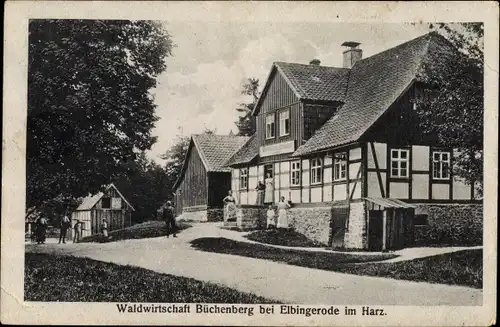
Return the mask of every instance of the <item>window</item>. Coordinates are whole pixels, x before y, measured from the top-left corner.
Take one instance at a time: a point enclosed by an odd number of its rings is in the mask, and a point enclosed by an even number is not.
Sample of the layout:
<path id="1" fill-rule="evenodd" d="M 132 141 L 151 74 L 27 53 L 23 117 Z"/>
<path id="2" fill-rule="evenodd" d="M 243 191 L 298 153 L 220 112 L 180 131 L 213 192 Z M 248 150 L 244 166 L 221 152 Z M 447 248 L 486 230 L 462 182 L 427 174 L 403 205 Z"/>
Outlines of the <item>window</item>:
<path id="1" fill-rule="evenodd" d="M 102 199 L 101 206 L 104 209 L 110 209 L 111 207 L 111 198 L 107 197 L 103 197 Z"/>
<path id="2" fill-rule="evenodd" d="M 292 162 L 291 165 L 291 185 L 294 186 L 299 186 L 301 181 L 301 168 L 300 161 L 296 161 L 298 162 Z"/>
<path id="3" fill-rule="evenodd" d="M 287 110 L 279 112 L 279 136 L 285 136 L 290 134 L 290 127 L 289 110 Z"/>
<path id="4" fill-rule="evenodd" d="M 414 220 L 414 225 L 427 225 L 428 217 L 428 215 L 426 214 L 416 214 Z"/>
<path id="5" fill-rule="evenodd" d="M 311 184 L 320 184 L 322 181 L 322 162 L 321 158 L 316 158 L 311 160 Z"/>
<path id="6" fill-rule="evenodd" d="M 347 159 L 346 153 L 339 153 L 334 156 L 334 173 L 333 180 L 336 181 L 341 181 L 346 180 L 346 168 L 347 164 L 346 157 Z"/>
<path id="7" fill-rule="evenodd" d="M 241 169 L 240 170 L 240 189 L 247 189 L 248 187 L 248 170 L 247 168 L 243 168 Z"/>
<path id="8" fill-rule="evenodd" d="M 391 169 L 390 176 L 397 178 L 405 178 L 409 177 L 409 150 L 403 149 L 391 149 Z"/>
<path id="9" fill-rule="evenodd" d="M 274 113 L 272 114 L 266 115 L 265 119 L 266 129 L 266 139 L 271 139 L 275 137 L 275 117 Z"/>
<path id="10" fill-rule="evenodd" d="M 433 153 L 433 160 L 432 164 L 433 174 L 433 179 L 442 180 L 448 180 L 450 177 L 450 153 L 448 152 L 436 151 L 434 152 Z"/>

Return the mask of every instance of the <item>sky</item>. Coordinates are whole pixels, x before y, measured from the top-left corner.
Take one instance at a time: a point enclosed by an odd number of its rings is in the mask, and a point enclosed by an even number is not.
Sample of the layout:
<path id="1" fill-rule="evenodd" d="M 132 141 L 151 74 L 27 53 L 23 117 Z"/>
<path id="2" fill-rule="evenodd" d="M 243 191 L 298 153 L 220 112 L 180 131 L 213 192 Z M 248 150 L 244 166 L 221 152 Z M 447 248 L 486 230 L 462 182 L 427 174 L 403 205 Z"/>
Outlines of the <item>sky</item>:
<path id="1" fill-rule="evenodd" d="M 172 56 L 167 58 L 167 70 L 157 78 L 157 87 L 153 90 L 159 118 L 153 133 L 159 140 L 148 153 L 149 157 L 159 163 L 165 162 L 159 156 L 174 144 L 177 137 L 200 133 L 207 129 L 215 130 L 217 134 L 227 134 L 231 131 L 238 132 L 235 123 L 239 114 L 235 109 L 239 103 L 251 101 L 250 97 L 241 94 L 241 88 L 246 79 L 250 77 L 258 78 L 262 89 L 265 83 L 273 62 L 282 61 L 307 64 L 313 59 L 319 59 L 324 66 L 342 67 L 342 52 L 345 48 L 340 45 L 345 41 L 354 41 L 359 42 L 365 58 L 429 32 L 428 26 L 424 24 L 413 25 L 409 24 L 326 23 L 268 22 L 249 23 L 241 22 L 181 22 L 164 22 L 175 46 L 172 52 Z"/>

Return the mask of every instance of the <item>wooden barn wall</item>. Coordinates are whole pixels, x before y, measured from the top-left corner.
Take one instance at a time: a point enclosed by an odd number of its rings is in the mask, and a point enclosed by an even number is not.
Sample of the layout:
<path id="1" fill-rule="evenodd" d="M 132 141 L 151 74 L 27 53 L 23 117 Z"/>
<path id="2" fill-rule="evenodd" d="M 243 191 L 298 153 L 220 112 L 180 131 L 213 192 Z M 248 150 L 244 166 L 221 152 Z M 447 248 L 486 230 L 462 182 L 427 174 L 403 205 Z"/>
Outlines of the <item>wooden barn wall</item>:
<path id="1" fill-rule="evenodd" d="M 279 108 L 298 102 L 298 99 L 293 91 L 289 86 L 283 77 L 276 71 L 273 76 L 268 89 L 262 102 L 259 114 L 271 112 L 275 109 Z"/>
<path id="2" fill-rule="evenodd" d="M 224 203 L 222 201 L 226 195 L 227 197 L 228 192 L 231 188 L 231 172 L 209 172 L 208 175 L 208 206 L 222 208 Z"/>
<path id="3" fill-rule="evenodd" d="M 197 149 L 193 146 L 188 154 L 187 168 L 185 170 L 183 179 L 178 189 L 179 196 L 177 200 L 182 202 L 180 206 L 184 209 L 188 207 L 196 206 L 207 205 L 208 196 L 207 189 L 207 173 Z"/>

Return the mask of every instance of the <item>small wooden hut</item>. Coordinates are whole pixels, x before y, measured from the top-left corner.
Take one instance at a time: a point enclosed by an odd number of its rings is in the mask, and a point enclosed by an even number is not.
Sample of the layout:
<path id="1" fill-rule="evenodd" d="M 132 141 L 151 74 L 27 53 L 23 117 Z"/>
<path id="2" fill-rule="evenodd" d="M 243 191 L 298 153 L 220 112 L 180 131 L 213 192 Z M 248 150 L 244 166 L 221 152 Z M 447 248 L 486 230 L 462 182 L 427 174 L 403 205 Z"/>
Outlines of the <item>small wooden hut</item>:
<path id="1" fill-rule="evenodd" d="M 116 230 L 127 227 L 131 225 L 131 213 L 136 210 L 132 206 L 119 191 L 114 184 L 110 184 L 105 188 L 104 192 L 100 192 L 94 195 L 90 195 L 86 197 L 78 208 L 72 214 L 72 227 L 78 219 L 83 223 L 82 228 L 82 237 L 98 234 L 100 231 L 100 226 L 104 217 L 108 223 L 108 231 Z"/>

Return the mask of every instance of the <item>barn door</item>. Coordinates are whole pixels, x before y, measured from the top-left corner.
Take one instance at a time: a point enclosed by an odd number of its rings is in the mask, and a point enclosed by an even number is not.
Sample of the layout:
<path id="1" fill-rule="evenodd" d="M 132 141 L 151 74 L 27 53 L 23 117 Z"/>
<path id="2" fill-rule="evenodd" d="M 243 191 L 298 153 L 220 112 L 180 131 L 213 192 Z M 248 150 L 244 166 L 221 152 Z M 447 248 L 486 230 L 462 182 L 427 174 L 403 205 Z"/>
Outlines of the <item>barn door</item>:
<path id="1" fill-rule="evenodd" d="M 348 219 L 349 211 L 349 206 L 339 206 L 337 207 L 332 207 L 331 224 L 331 244 L 332 248 L 344 248 L 344 240 L 346 225 Z"/>
<path id="2" fill-rule="evenodd" d="M 376 251 L 382 251 L 383 235 L 383 210 L 369 210 L 369 227 L 368 244 L 369 250 Z"/>

